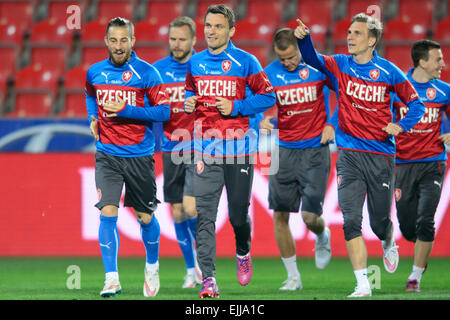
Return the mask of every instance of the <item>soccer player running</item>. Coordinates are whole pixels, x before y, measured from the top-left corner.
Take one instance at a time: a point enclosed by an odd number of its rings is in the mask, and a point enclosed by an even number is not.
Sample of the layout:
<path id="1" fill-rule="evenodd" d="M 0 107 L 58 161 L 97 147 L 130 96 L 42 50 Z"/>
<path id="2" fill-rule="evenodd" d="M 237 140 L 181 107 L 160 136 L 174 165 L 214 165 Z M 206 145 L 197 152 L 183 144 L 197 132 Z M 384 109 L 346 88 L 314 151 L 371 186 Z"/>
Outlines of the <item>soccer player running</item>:
<path id="1" fill-rule="evenodd" d="M 235 13 L 227 6 L 221 4 L 208 7 L 205 18 L 205 25 L 204 29 L 207 49 L 192 56 L 188 63 L 186 86 L 185 111 L 195 115 L 194 132 L 194 141 L 196 170 L 194 176 L 194 190 L 198 215 L 198 225 L 196 241 L 197 257 L 203 277 L 203 283 L 199 294 L 200 298 L 219 297 L 219 290 L 215 277 L 216 244 L 215 225 L 219 200 L 224 186 L 227 192 L 229 218 L 235 234 L 236 245 L 237 275 L 239 283 L 244 286 L 250 282 L 252 275 L 252 266 L 250 254 L 251 242 L 251 222 L 248 214 L 253 176 L 253 158 L 257 145 L 257 132 L 256 114 L 265 111 L 275 103 L 275 97 L 272 86 L 260 64 L 254 56 L 234 46 L 230 39 L 235 33 Z"/>
<path id="2" fill-rule="evenodd" d="M 309 30 L 299 19 L 295 33 L 302 56 L 307 64 L 326 73 L 330 79 L 338 95 L 338 107 L 333 116 L 338 150 L 337 168 L 338 202 L 344 218 L 343 228 L 347 249 L 357 282 L 356 290 L 348 297 L 364 297 L 372 294 L 367 275 L 367 251 L 361 230 L 363 204 L 367 193 L 368 209 L 371 229 L 382 242 L 384 267 L 390 273 L 394 273 L 398 265 L 399 256 L 393 233 L 393 225 L 390 218 L 394 182 L 395 164 L 395 143 L 394 136 L 407 131 L 418 122 L 423 115 L 425 108 L 415 89 L 402 72 L 393 64 L 377 55 L 375 47 L 382 35 L 382 24 L 375 17 L 360 13 L 353 17 L 347 35 L 348 55 L 337 55 L 327 56 L 318 54 L 314 49 Z M 390 92 L 396 93 L 409 109 L 407 115 L 395 124 L 392 117 Z"/>
<path id="3" fill-rule="evenodd" d="M 412 45 L 411 54 L 414 67 L 408 71 L 407 77 L 416 89 L 426 108 L 424 116 L 412 129 L 396 136 L 396 162 L 397 166 L 395 188 L 394 193 L 400 229 L 405 239 L 414 243 L 414 260 L 412 270 L 406 284 L 406 291 L 420 292 L 420 283 L 422 275 L 425 270 L 433 245 L 435 233 L 434 224 L 434 217 L 440 198 L 446 167 L 447 155 L 444 144 L 450 145 L 450 133 L 444 133 L 442 118 L 444 110 L 449 116 L 450 90 L 450 85 L 439 80 L 442 69 L 445 65 L 440 44 L 430 40 L 419 40 Z M 408 107 L 396 97 L 394 97 L 394 107 L 397 121 L 401 120 L 408 111 Z"/>
<path id="4" fill-rule="evenodd" d="M 152 64 L 158 69 L 164 82 L 164 86 L 170 98 L 171 115 L 168 121 L 164 122 L 163 127 L 164 131 L 162 149 L 163 153 L 164 195 L 164 200 L 170 204 L 172 212 L 177 240 L 183 255 L 187 271 L 182 288 L 192 288 L 201 283 L 201 273 L 196 260 L 196 256 L 194 244 L 197 226 L 197 214 L 193 189 L 193 177 L 194 171 L 193 156 L 193 144 L 192 140 L 194 123 L 194 115 L 185 113 L 183 109 L 187 63 L 194 51 L 196 28 L 195 22 L 189 17 L 183 16 L 175 19 L 169 25 L 169 44 L 171 55 Z"/>
<path id="5" fill-rule="evenodd" d="M 322 72 L 303 63 L 293 30 L 288 28 L 284 28 L 277 31 L 273 40 L 273 49 L 278 59 L 264 69 L 274 87 L 277 98 L 277 121 L 279 153 L 275 158 L 278 163 L 278 170 L 276 174 L 269 176 L 269 207 L 274 210 L 274 227 L 275 237 L 281 254 L 281 258 L 288 274 L 288 278 L 279 290 L 302 290 L 302 284 L 296 261 L 295 242 L 292 236 L 289 225 L 290 212 L 298 212 L 302 200 L 302 217 L 308 229 L 316 234 L 315 261 L 317 268 L 324 269 L 328 264 L 331 258 L 330 231 L 321 216 L 323 203 L 327 186 L 331 160 L 328 142 L 334 138 L 334 128 L 326 125 L 329 118 L 327 76 Z M 274 126 L 270 121 L 272 117 L 267 115 L 261 123 L 262 128 L 271 131 Z"/>
<path id="6" fill-rule="evenodd" d="M 138 58 L 132 49 L 135 43 L 134 26 L 130 21 L 117 16 L 108 23 L 104 40 L 109 53 L 109 58 L 94 64 L 88 69 L 86 80 L 86 102 L 91 131 L 96 141 L 95 168 L 95 179 L 99 202 L 95 205 L 100 211 L 99 243 L 105 271 L 105 284 L 99 295 L 109 297 L 121 293 L 118 271 L 119 234 L 117 229 L 118 209 L 124 183 L 126 188 L 124 206 L 132 207 L 138 220 L 146 255 L 143 292 L 144 296 L 155 296 L 160 288 L 158 270 L 160 226 L 154 214 L 157 207 L 156 188 L 153 156 L 155 143 L 152 128 L 152 121 L 166 121 L 170 116 L 169 99 L 162 85 L 162 80 L 157 70 L 146 62 Z"/>

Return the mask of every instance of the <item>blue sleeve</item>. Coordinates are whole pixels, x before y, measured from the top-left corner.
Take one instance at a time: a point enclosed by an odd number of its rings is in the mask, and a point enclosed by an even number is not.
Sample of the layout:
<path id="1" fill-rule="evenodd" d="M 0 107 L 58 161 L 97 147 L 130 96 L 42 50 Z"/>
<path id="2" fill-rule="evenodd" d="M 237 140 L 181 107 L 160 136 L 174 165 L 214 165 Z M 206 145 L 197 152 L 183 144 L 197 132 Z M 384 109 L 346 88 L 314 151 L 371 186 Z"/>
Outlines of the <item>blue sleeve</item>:
<path id="1" fill-rule="evenodd" d="M 117 113 L 117 116 L 133 119 L 145 121 L 163 122 L 168 120 L 170 116 L 170 108 L 169 104 L 162 104 L 155 106 L 151 106 L 146 103 L 144 107 L 138 107 L 127 104 L 125 108 L 121 111 Z"/>
<path id="2" fill-rule="evenodd" d="M 90 70 L 88 70 L 86 77 L 85 91 L 86 105 L 88 114 L 89 124 L 91 123 L 91 116 L 95 116 L 93 117 L 98 120 L 98 107 L 95 94 L 91 82 Z"/>
<path id="3" fill-rule="evenodd" d="M 273 106 L 276 102 L 276 97 L 274 92 L 264 94 L 254 94 L 247 98 L 243 100 L 237 100 L 233 101 L 233 108 L 232 112 L 229 116 L 236 116 L 239 114 L 246 116 L 257 113 L 263 112 Z"/>
<path id="4" fill-rule="evenodd" d="M 90 124 L 91 120 L 91 116 L 95 116 L 93 117 L 98 120 L 98 116 L 97 112 L 98 110 L 96 98 L 89 95 L 85 91 L 86 99 L 86 103 L 89 121 Z"/>
<path id="5" fill-rule="evenodd" d="M 399 125 L 403 128 L 403 132 L 406 132 L 410 130 L 423 116 L 425 112 L 425 106 L 420 98 L 411 101 L 407 103 L 406 104 L 408 108 L 408 111 L 405 117 L 398 122 L 396 123 Z"/>
<path id="6" fill-rule="evenodd" d="M 325 73 L 326 73 L 325 61 L 322 55 L 317 53 L 315 49 L 310 35 L 306 35 L 304 39 L 297 39 L 297 43 L 305 63 Z"/>

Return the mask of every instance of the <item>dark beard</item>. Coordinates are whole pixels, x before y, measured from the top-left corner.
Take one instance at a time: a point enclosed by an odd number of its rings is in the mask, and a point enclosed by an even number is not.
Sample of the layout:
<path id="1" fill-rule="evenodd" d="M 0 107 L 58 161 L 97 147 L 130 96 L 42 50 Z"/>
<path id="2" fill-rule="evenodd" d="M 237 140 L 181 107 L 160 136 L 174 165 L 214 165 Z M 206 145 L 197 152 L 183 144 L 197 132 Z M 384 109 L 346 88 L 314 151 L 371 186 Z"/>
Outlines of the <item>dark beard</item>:
<path id="1" fill-rule="evenodd" d="M 131 55 L 131 51 L 125 54 L 124 59 L 122 62 L 116 61 L 113 56 L 113 54 L 110 50 L 109 53 L 109 57 L 111 62 L 115 65 L 119 66 L 123 65 L 126 61 L 128 61 Z"/>

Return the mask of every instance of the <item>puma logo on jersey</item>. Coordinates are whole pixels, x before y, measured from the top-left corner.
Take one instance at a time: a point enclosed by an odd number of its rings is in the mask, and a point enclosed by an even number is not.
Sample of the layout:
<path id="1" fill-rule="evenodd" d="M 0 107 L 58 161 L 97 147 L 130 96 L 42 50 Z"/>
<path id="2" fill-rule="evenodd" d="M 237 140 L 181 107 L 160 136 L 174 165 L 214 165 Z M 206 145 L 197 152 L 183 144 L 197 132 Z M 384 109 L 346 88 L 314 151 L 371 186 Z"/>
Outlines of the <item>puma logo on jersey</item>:
<path id="1" fill-rule="evenodd" d="M 438 186 L 439 186 L 440 189 L 442 184 L 443 183 L 439 183 L 439 182 L 435 180 L 434 183 L 435 184 Z"/>
<path id="2" fill-rule="evenodd" d="M 390 185 L 386 183 L 383 183 L 382 186 L 388 189 L 390 189 Z"/>

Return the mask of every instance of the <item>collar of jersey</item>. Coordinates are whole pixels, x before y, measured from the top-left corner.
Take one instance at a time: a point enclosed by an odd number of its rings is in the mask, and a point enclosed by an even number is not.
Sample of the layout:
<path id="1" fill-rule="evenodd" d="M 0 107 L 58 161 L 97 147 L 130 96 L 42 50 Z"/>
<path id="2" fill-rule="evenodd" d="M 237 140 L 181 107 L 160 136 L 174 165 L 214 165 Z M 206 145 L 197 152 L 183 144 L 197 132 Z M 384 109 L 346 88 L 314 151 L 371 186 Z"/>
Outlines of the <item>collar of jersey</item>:
<path id="1" fill-rule="evenodd" d="M 414 68 L 410 68 L 407 74 L 407 76 L 408 80 L 412 83 L 415 88 L 422 86 L 425 87 L 429 87 L 429 85 L 433 83 L 436 79 L 432 79 L 425 83 L 420 83 L 415 80 L 412 76 L 412 74 L 414 70 Z"/>
<path id="2" fill-rule="evenodd" d="M 225 55 L 230 53 L 230 51 L 236 49 L 236 48 L 232 42 L 231 39 L 228 44 L 227 48 L 224 49 L 221 53 L 217 54 L 212 54 L 207 48 L 206 50 L 208 55 L 212 57 L 220 57 L 221 55 Z"/>
<path id="3" fill-rule="evenodd" d="M 370 64 L 375 63 L 378 59 L 378 55 L 376 50 L 373 50 L 373 58 L 368 62 L 364 64 L 360 64 L 355 61 L 353 56 L 351 55 L 350 55 L 352 63 L 356 65 L 357 66 L 361 67 L 370 66 Z"/>

